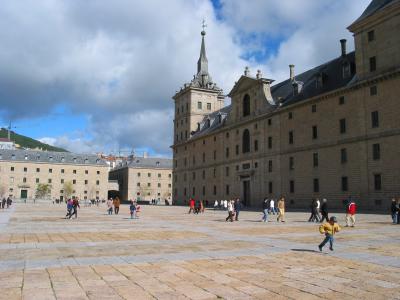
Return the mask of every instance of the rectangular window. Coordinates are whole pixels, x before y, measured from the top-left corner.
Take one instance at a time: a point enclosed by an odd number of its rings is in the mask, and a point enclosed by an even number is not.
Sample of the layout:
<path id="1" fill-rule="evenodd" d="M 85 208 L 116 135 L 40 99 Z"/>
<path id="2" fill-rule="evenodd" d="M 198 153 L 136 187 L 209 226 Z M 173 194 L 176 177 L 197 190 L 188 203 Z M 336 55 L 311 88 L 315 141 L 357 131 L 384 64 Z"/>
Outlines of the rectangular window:
<path id="1" fill-rule="evenodd" d="M 213 189 L 213 195 L 216 195 L 217 193 L 217 188 L 214 184 Z"/>
<path id="2" fill-rule="evenodd" d="M 39 178 L 36 178 L 36 183 L 39 183 Z"/>
<path id="3" fill-rule="evenodd" d="M 11 166 L 10 171 L 14 171 L 14 167 L 12 167 Z"/>
<path id="4" fill-rule="evenodd" d="M 158 178 L 161 178 L 161 173 L 158 173 Z"/>
<path id="5" fill-rule="evenodd" d="M 347 163 L 347 150 L 346 148 L 342 148 L 341 151 L 341 163 L 343 164 Z"/>
<path id="6" fill-rule="evenodd" d="M 27 168 L 25 166 L 24 168 L 24 172 L 27 172 Z"/>
<path id="7" fill-rule="evenodd" d="M 235 149 L 236 155 L 239 155 L 239 145 L 236 145 Z"/>
<path id="8" fill-rule="evenodd" d="M 370 57 L 369 60 L 370 72 L 376 71 L 376 57 L 374 56 L 375 57 Z"/>
<path id="9" fill-rule="evenodd" d="M 273 192 L 273 183 L 271 180 L 268 184 L 269 194 L 272 194 Z"/>
<path id="10" fill-rule="evenodd" d="M 372 96 L 377 95 L 377 86 L 371 86 L 370 89 L 370 95 Z"/>
<path id="11" fill-rule="evenodd" d="M 147 186 L 150 187 L 151 187 L 151 183 L 147 183 Z"/>
<path id="12" fill-rule="evenodd" d="M 36 172 L 39 173 L 40 172 L 40 168 L 36 168 Z"/>
<path id="13" fill-rule="evenodd" d="M 293 157 L 289 157 L 289 170 L 293 170 L 294 168 L 294 158 Z"/>
<path id="14" fill-rule="evenodd" d="M 87 185 L 88 184 L 88 180 L 84 180 L 84 184 Z"/>
<path id="15" fill-rule="evenodd" d="M 317 139 L 318 137 L 318 131 L 317 126 L 312 126 L 312 137 L 313 139 Z"/>
<path id="16" fill-rule="evenodd" d="M 197 105 L 198 103 L 197 107 L 198 105 L 198 109 L 202 109 L 202 102 L 198 102 Z"/>
<path id="17" fill-rule="evenodd" d="M 313 167 L 318 167 L 319 161 L 318 157 L 318 153 L 313 153 Z"/>
<path id="18" fill-rule="evenodd" d="M 290 193 L 294 193 L 295 189 L 295 184 L 293 180 L 291 180 L 289 184 L 290 184 Z"/>
<path id="19" fill-rule="evenodd" d="M 204 197 L 206 190 L 205 186 L 202 186 L 202 194 Z"/>
<path id="20" fill-rule="evenodd" d="M 272 119 L 268 119 L 268 121 L 267 121 L 269 126 L 273 125 L 272 124 Z"/>
<path id="21" fill-rule="evenodd" d="M 51 184 L 52 183 L 52 179 L 48 179 L 48 183 Z"/>
<path id="22" fill-rule="evenodd" d="M 148 177 L 151 177 L 151 173 L 148 173 Z"/>
<path id="23" fill-rule="evenodd" d="M 88 170 L 85 170 L 85 174 L 88 174 Z"/>
<path id="24" fill-rule="evenodd" d="M 342 96 L 340 97 L 339 98 L 339 105 L 341 105 L 345 104 L 345 98 L 346 97 Z"/>
<path id="25" fill-rule="evenodd" d="M 226 185 L 226 195 L 229 195 L 230 193 L 230 186 L 228 185 Z"/>
<path id="26" fill-rule="evenodd" d="M 371 122 L 372 128 L 378 128 L 379 126 L 379 115 L 378 111 L 375 111 L 371 112 Z"/>
<path id="27" fill-rule="evenodd" d="M 61 174 L 64 174 L 65 172 L 65 170 L 63 169 L 61 169 Z"/>
<path id="28" fill-rule="evenodd" d="M 192 176 L 193 180 L 197 179 L 196 178 L 196 173 L 194 172 L 193 171 Z"/>
<path id="29" fill-rule="evenodd" d="M 294 136 L 293 131 L 289 131 L 289 144 L 293 144 L 294 142 Z"/>
<path id="30" fill-rule="evenodd" d="M 26 183 L 27 181 L 26 177 L 23 178 L 23 183 Z"/>
<path id="31" fill-rule="evenodd" d="M 381 174 L 374 174 L 374 188 L 377 192 L 378 191 L 382 189 L 382 181 Z"/>
<path id="32" fill-rule="evenodd" d="M 202 178 L 204 181 L 206 176 L 205 175 L 205 170 L 203 170 L 202 173 Z"/>
<path id="33" fill-rule="evenodd" d="M 273 164 L 272 160 L 269 160 L 268 165 L 268 172 L 270 172 L 270 174 L 273 170 Z"/>
<path id="34" fill-rule="evenodd" d="M 64 183 L 64 179 L 62 179 L 60 181 L 62 185 Z"/>
<path id="35" fill-rule="evenodd" d="M 226 173 L 225 171 L 227 178 L 229 176 L 229 172 L 230 170 L 228 166 L 226 168 Z"/>
<path id="36" fill-rule="evenodd" d="M 76 174 L 78 172 L 75 170 L 73 170 L 73 174 Z"/>
<path id="37" fill-rule="evenodd" d="M 255 140 L 254 143 L 254 151 L 257 152 L 258 150 L 258 140 Z"/>
<path id="38" fill-rule="evenodd" d="M 272 137 L 268 137 L 268 148 L 271 149 L 272 149 Z"/>
<path id="39" fill-rule="evenodd" d="M 216 150 L 214 150 L 213 153 L 213 159 L 216 160 L 217 154 L 216 155 Z"/>
<path id="40" fill-rule="evenodd" d="M 319 180 L 318 178 L 314 178 L 313 181 L 313 187 L 314 193 L 318 193 L 319 191 Z"/>
<path id="41" fill-rule="evenodd" d="M 372 30 L 368 32 L 368 42 L 374 41 L 375 39 L 375 34 L 374 30 Z"/>
<path id="42" fill-rule="evenodd" d="M 312 113 L 315 113 L 317 111 L 317 107 L 316 104 L 313 104 L 311 108 Z"/>
<path id="43" fill-rule="evenodd" d="M 161 188 L 161 183 L 158 183 L 158 187 Z"/>
<path id="44" fill-rule="evenodd" d="M 141 173 L 137 173 L 137 177 L 140 177 L 141 175 Z"/>
<path id="45" fill-rule="evenodd" d="M 211 103 L 207 103 L 207 110 L 211 110 Z"/>
<path id="46" fill-rule="evenodd" d="M 340 124 L 340 133 L 342 134 L 346 133 L 346 119 L 340 119 L 339 124 L 340 122 L 339 126 Z"/>
<path id="47" fill-rule="evenodd" d="M 52 173 L 52 169 L 49 169 L 49 173 Z"/>
<path id="48" fill-rule="evenodd" d="M 202 156 L 202 162 L 205 163 L 205 153 L 203 153 Z"/>
<path id="49" fill-rule="evenodd" d="M 373 160 L 379 160 L 380 158 L 380 144 L 378 143 L 376 144 L 371 145 L 373 146 Z"/>
<path id="50" fill-rule="evenodd" d="M 292 119 L 293 118 L 293 114 L 294 113 L 290 112 L 288 114 L 288 119 Z"/>
<path id="51" fill-rule="evenodd" d="M 74 184 L 76 184 L 76 180 L 74 178 L 73 183 Z"/>
<path id="52" fill-rule="evenodd" d="M 213 172 L 213 176 L 215 179 L 216 175 L 216 169 L 214 167 Z"/>
<path id="53" fill-rule="evenodd" d="M 229 147 L 227 147 L 226 150 L 226 158 L 229 158 Z"/>
<path id="54" fill-rule="evenodd" d="M 194 186 L 192 189 L 192 195 L 195 196 L 195 193 L 196 191 Z"/>
<path id="55" fill-rule="evenodd" d="M 345 176 L 341 178 L 341 187 L 342 191 L 348 191 L 348 177 Z"/>

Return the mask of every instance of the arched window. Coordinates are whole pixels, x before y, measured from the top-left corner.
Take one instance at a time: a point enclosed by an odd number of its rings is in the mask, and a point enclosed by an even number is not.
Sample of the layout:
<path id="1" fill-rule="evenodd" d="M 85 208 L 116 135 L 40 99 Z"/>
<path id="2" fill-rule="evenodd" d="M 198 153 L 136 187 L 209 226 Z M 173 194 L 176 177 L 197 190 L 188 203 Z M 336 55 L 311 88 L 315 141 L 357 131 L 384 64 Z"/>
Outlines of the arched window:
<path id="1" fill-rule="evenodd" d="M 243 153 L 251 152 L 250 151 L 250 134 L 248 129 L 245 129 L 243 133 L 242 144 Z"/>
<path id="2" fill-rule="evenodd" d="M 243 117 L 250 115 L 250 96 L 247 94 L 246 94 L 243 99 Z"/>

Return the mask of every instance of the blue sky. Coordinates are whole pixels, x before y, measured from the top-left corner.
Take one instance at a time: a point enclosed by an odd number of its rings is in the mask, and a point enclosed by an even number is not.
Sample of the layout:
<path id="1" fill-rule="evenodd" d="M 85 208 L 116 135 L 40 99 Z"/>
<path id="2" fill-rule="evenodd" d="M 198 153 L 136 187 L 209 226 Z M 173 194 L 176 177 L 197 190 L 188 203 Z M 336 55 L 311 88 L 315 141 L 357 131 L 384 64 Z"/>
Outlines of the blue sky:
<path id="1" fill-rule="evenodd" d="M 352 35 L 346 30 L 347 26 L 359 16 L 368 4 L 370 0 L 303 0 L 301 7 L 290 0 L 255 0 L 249 1 L 227 0 L 171 0 L 166 7 L 161 0 L 132 2 L 127 0 L 78 2 L 59 0 L 50 0 L 45 2 L 4 0 L 0 12 L 0 65 L 6 66 L 0 69 L 0 125 L 6 125 L 11 120 L 17 132 L 77 152 L 111 152 L 119 149 L 145 151 L 153 155 L 171 156 L 173 109 L 172 96 L 184 83 L 190 81 L 196 70 L 196 63 L 199 55 L 201 23 L 205 17 L 207 25 L 206 45 L 210 71 L 214 81 L 228 93 L 247 65 L 253 71 L 260 68 L 265 76 L 278 82 L 288 77 L 288 64 L 295 63 L 297 74 L 340 55 L 339 38 L 347 38 L 349 52 L 353 49 Z"/>

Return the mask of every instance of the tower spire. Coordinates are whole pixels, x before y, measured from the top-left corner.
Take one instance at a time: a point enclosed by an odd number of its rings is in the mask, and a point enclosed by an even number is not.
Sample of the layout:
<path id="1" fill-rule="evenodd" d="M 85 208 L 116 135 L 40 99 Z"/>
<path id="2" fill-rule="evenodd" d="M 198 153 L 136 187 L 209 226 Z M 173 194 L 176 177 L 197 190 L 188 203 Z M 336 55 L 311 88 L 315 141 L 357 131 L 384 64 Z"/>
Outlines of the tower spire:
<path id="1" fill-rule="evenodd" d="M 208 76 L 208 61 L 206 56 L 205 43 L 204 38 L 206 34 L 205 30 L 206 29 L 204 28 L 208 26 L 205 24 L 205 20 L 203 18 L 202 26 L 203 30 L 201 31 L 202 39 L 200 54 L 199 61 L 198 59 L 197 67 L 198 75 L 203 76 Z"/>

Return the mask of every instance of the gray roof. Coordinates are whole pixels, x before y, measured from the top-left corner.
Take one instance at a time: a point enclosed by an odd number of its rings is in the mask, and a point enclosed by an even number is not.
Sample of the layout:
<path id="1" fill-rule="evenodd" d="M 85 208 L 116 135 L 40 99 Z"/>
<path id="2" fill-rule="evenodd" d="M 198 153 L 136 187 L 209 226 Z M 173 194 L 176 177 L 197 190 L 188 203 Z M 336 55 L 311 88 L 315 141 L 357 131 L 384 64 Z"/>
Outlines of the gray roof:
<path id="1" fill-rule="evenodd" d="M 355 54 L 354 51 L 328 62 L 295 76 L 295 81 L 302 83 L 302 89 L 296 96 L 293 92 L 293 82 L 289 79 L 281 82 L 271 87 L 272 96 L 276 103 L 281 102 L 283 107 L 306 99 L 344 87 L 354 82 L 355 70 Z M 348 63 L 350 70 L 349 76 L 343 78 L 342 68 L 344 63 Z M 317 80 L 322 80 L 322 85 L 317 86 Z"/>
<path id="2" fill-rule="evenodd" d="M 0 161 L 24 161 L 38 163 L 64 164 L 85 165 L 107 165 L 105 161 L 101 159 L 96 155 L 88 154 L 76 154 L 68 152 L 37 151 L 31 150 L 19 150 L 21 149 L 9 150 L 5 149 L 0 151 Z"/>
<path id="3" fill-rule="evenodd" d="M 271 92 L 273 99 L 276 104 L 280 103 L 284 107 L 310 98 L 325 93 L 344 87 L 349 86 L 357 81 L 355 66 L 355 53 L 354 51 L 295 76 L 295 80 L 287 79 L 271 87 Z M 191 133 L 191 138 L 196 138 L 215 131 L 224 126 L 225 122 L 229 116 L 231 109 L 231 105 L 227 106 L 204 117 L 200 124 L 200 129 L 195 132 Z M 293 83 L 302 85 L 301 91 L 297 94 L 293 94 Z M 344 79 L 342 69 L 344 64 L 348 64 L 349 70 L 349 74 Z M 273 105 L 272 110 L 279 108 L 279 105 Z M 317 85 L 318 80 L 322 80 L 322 85 Z M 219 115 L 221 115 L 221 123 L 219 120 Z M 268 81 L 273 82 L 269 78 Z"/>
<path id="4" fill-rule="evenodd" d="M 132 160 L 120 163 L 121 164 L 117 165 L 115 169 L 126 168 L 126 167 L 131 168 L 139 168 L 160 169 L 172 169 L 173 165 L 172 159 L 166 158 L 143 157 L 136 157 L 132 159 Z"/>
<path id="5" fill-rule="evenodd" d="M 389 5 L 389 4 L 399 1 L 397 0 L 373 0 L 368 6 L 362 14 L 353 24 L 357 23 L 362 20 L 370 16 Z"/>

